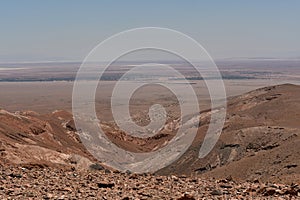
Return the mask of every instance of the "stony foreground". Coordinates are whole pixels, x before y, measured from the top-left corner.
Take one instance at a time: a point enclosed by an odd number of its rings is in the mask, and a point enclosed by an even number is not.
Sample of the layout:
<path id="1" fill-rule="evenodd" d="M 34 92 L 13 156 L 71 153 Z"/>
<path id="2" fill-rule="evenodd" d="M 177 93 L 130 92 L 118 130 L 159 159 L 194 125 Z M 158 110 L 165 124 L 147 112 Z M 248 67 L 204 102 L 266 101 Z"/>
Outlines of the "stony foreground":
<path id="1" fill-rule="evenodd" d="M 229 179 L 221 180 L 204 180 L 196 177 L 158 176 L 147 174 L 137 175 L 137 174 L 113 172 L 108 170 L 78 171 L 71 169 L 52 168 L 37 166 L 19 167 L 0 167 L 0 199 L 129 199 L 184 199 L 188 200 L 197 199 L 300 199 L 300 187 L 296 184 L 289 185 L 273 184 L 251 183 L 247 182 L 240 184 Z"/>

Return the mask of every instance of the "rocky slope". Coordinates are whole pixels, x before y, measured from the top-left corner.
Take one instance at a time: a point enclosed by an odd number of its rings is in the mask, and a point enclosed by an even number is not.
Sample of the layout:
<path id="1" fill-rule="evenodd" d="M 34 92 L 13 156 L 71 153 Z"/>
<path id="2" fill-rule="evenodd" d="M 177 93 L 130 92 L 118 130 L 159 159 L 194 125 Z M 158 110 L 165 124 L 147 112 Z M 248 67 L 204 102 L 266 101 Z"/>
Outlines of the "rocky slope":
<path id="1" fill-rule="evenodd" d="M 56 111 L 47 115 L 40 115 L 34 112 L 23 112 L 11 113 L 4 110 L 0 110 L 0 163 L 22 164 L 35 165 L 55 166 L 53 165 L 71 166 L 79 168 L 86 168 L 93 163 L 93 159 L 81 144 L 78 136 L 75 131 L 72 120 L 72 116 L 68 113 L 63 111 Z"/>
<path id="2" fill-rule="evenodd" d="M 189 174 L 194 173 L 206 177 L 225 178 L 230 176 L 236 180 L 259 180 L 264 182 L 269 181 L 281 181 L 291 183 L 300 181 L 300 95 L 300 86 L 286 84 L 259 89 L 240 96 L 228 99 L 227 118 L 221 136 L 217 144 L 211 153 L 205 159 L 197 159 L 198 150 L 202 141 L 209 122 L 209 112 L 201 114 L 208 117 L 202 117 L 198 134 L 191 148 L 175 163 L 159 172 L 161 174 L 177 173 L 178 174 Z"/>

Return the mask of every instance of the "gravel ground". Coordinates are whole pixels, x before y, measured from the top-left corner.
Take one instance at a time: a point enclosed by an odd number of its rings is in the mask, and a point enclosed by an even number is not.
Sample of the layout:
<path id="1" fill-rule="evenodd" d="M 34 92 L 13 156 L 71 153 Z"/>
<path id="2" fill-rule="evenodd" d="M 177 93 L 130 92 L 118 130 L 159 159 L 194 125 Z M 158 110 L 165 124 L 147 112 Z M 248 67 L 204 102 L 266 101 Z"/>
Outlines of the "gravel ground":
<path id="1" fill-rule="evenodd" d="M 159 176 L 148 174 L 139 174 L 112 172 L 108 170 L 82 171 L 77 171 L 73 169 L 52 168 L 46 167 L 44 168 L 35 166 L 25 167 L 17 166 L 3 167 L 0 167 L 0 199 L 117 199 L 178 199 L 186 200 L 199 199 L 300 199 L 300 186 L 296 184 L 289 185 L 277 184 L 249 183 L 251 182 L 239 183 L 229 179 L 219 180 L 204 180 L 198 177 L 172 176 Z"/>

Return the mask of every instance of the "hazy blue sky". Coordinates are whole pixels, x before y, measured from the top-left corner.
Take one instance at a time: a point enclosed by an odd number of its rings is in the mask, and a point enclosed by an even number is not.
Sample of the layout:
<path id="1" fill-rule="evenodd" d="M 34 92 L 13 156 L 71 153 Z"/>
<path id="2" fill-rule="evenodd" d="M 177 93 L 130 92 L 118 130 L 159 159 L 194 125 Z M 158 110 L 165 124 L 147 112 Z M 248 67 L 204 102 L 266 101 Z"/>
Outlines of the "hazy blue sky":
<path id="1" fill-rule="evenodd" d="M 273 0 L 265 1 L 260 0 L 244 1 L 177 1 L 173 0 L 158 1 L 154 0 L 148 1 L 137 0 L 133 1 L 100 1 L 50 0 L 46 1 L 34 0 L 21 1 L 13 0 L 0 0 L 0 25 L 1 29 L 0 46 L 0 62 L 13 61 L 65 60 L 82 60 L 91 49 L 100 42 L 111 35 L 127 29 L 146 26 L 154 26 L 170 28 L 180 31 L 194 38 L 206 48 L 213 58 L 248 57 L 300 57 L 300 1 L 277 1 Z"/>

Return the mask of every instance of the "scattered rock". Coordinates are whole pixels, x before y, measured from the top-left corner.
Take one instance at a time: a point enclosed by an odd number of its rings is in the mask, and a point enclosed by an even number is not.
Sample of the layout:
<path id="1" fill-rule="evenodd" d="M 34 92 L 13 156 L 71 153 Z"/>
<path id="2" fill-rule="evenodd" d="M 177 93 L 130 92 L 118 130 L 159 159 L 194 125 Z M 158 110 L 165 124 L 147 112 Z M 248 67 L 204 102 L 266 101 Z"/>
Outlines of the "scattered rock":
<path id="1" fill-rule="evenodd" d="M 264 196 L 270 196 L 275 194 L 276 192 L 277 191 L 273 188 L 266 188 L 264 192 L 263 193 Z"/>
<path id="2" fill-rule="evenodd" d="M 222 195 L 223 193 L 221 190 L 215 189 L 213 190 L 212 190 L 210 194 L 213 195 Z"/>
<path id="3" fill-rule="evenodd" d="M 65 128 L 70 131 L 76 131 L 76 129 L 75 125 L 74 120 L 70 120 L 65 124 Z"/>
<path id="4" fill-rule="evenodd" d="M 91 165 L 88 167 L 92 170 L 104 170 L 105 168 L 101 165 L 97 163 L 95 163 Z"/>
<path id="5" fill-rule="evenodd" d="M 9 174 L 10 177 L 15 178 L 22 178 L 22 175 L 20 174 L 16 174 L 13 173 Z"/>
<path id="6" fill-rule="evenodd" d="M 232 188 L 232 186 L 230 185 L 221 184 L 220 187 L 223 188 Z"/>
<path id="7" fill-rule="evenodd" d="M 294 168 L 298 166 L 297 164 L 288 164 L 290 165 L 286 165 L 285 168 L 290 169 L 290 168 Z"/>
<path id="8" fill-rule="evenodd" d="M 43 199 L 48 200 L 54 197 L 53 196 L 53 195 L 49 193 L 47 193 L 43 198 Z"/>
<path id="9" fill-rule="evenodd" d="M 246 182 L 238 184 L 232 180 L 232 178 L 218 180 L 202 179 L 200 177 L 178 176 L 161 176 L 150 174 L 138 174 L 134 173 L 129 175 L 125 173 L 105 173 L 105 170 L 89 170 L 83 171 L 77 170 L 73 171 L 68 168 L 54 168 L 46 167 L 42 168 L 36 167 L 8 167 L 0 165 L 0 199 L 17 199 L 21 196 L 33 199 L 98 199 L 100 192 L 103 199 L 128 199 L 132 200 L 137 199 L 165 199 L 190 200 L 207 198 L 208 199 L 221 199 L 225 197 L 228 199 L 249 199 L 250 197 L 254 199 L 263 199 L 267 198 L 272 199 L 295 197 L 298 198 L 300 191 L 299 185 L 295 184 L 289 185 L 277 184 L 267 184 L 250 182 Z"/>
<path id="10" fill-rule="evenodd" d="M 110 188 L 114 187 L 115 184 L 114 183 L 104 182 L 100 182 L 97 184 L 99 188 Z"/>
<path id="11" fill-rule="evenodd" d="M 240 144 L 225 144 L 221 146 L 221 149 L 230 148 L 236 148 L 240 147 Z"/>
<path id="12" fill-rule="evenodd" d="M 178 200 L 196 200 L 194 197 L 188 194 L 184 194 L 183 196 L 177 199 Z"/>

